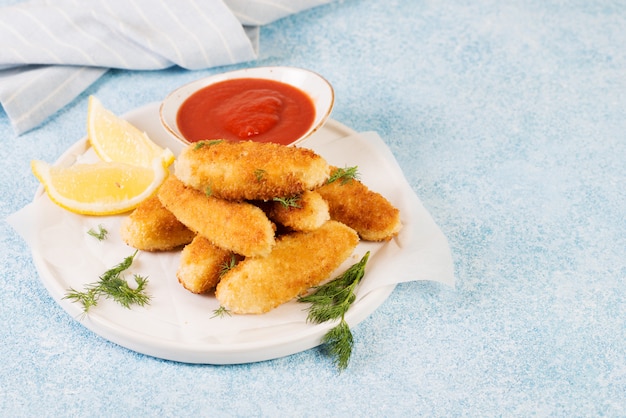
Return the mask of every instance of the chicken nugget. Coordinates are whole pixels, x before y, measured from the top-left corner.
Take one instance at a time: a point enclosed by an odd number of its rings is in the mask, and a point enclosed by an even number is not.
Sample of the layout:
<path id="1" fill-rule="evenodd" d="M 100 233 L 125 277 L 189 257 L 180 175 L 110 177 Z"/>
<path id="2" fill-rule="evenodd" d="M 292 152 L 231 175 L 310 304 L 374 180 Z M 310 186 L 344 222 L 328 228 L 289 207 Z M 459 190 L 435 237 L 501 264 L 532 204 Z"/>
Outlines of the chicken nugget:
<path id="1" fill-rule="evenodd" d="M 192 242 L 184 247 L 181 253 L 180 263 L 176 275 L 178 280 L 184 288 L 193 293 L 202 294 L 214 289 L 219 281 L 221 274 L 235 256 L 232 252 L 221 248 L 214 245 L 208 240 L 202 236 L 197 235 Z"/>
<path id="2" fill-rule="evenodd" d="M 122 222 L 120 231 L 122 239 L 129 245 L 137 249 L 145 251 L 166 251 L 175 249 L 189 243 L 193 240 L 195 233 L 188 228 L 175 217 L 172 213 L 163 206 L 157 196 L 153 196 L 144 201 L 126 218 Z"/>
<path id="3" fill-rule="evenodd" d="M 217 246 L 245 256 L 263 256 L 269 254 L 275 242 L 274 231 L 274 225 L 260 208 L 246 202 L 232 202 L 209 196 L 195 189 L 186 186 L 173 175 L 170 175 L 160 188 L 157 195 L 163 205 L 175 215 L 177 219 L 190 229 L 201 235 Z"/>
<path id="4" fill-rule="evenodd" d="M 300 195 L 292 198 L 275 200 L 268 202 L 263 206 L 270 219 L 275 222 L 292 230 L 299 231 L 310 231 L 318 228 L 330 219 L 328 204 L 319 193 L 312 191 L 306 191 Z"/>
<path id="5" fill-rule="evenodd" d="M 388 200 L 378 193 L 371 190 L 357 179 L 337 179 L 315 190 L 328 202 L 330 217 L 347 225 L 356 230 L 361 239 L 369 241 L 388 241 L 399 232 L 402 227 L 399 210 L 392 205 Z M 331 177 L 338 169 L 333 166 Z"/>
<path id="6" fill-rule="evenodd" d="M 185 184 L 204 192 L 208 190 L 212 196 L 230 200 L 269 200 L 275 197 L 293 196 L 322 185 L 329 176 L 330 168 L 326 161 L 320 156 L 308 149 L 293 147 L 272 143 L 260 143 L 252 141 L 240 141 L 212 140 L 195 143 L 184 149 L 175 162 L 175 174 Z"/>
<path id="7" fill-rule="evenodd" d="M 247 258 L 223 275 L 216 289 L 216 297 L 222 306 L 236 314 L 259 314 L 267 312 L 301 294 L 311 287 L 317 285 L 323 281 L 349 257 L 359 242 L 358 236 L 355 231 L 343 224 L 335 221 L 328 221 L 318 229 L 308 232 L 295 232 L 281 236 L 269 256 Z"/>

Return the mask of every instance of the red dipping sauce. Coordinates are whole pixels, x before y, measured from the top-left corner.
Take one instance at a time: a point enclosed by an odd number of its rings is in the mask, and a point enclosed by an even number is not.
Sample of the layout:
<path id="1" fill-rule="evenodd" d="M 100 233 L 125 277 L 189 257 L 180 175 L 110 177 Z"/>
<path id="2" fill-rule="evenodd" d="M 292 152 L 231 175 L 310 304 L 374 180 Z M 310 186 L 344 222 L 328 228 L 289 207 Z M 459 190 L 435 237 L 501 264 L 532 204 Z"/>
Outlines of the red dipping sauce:
<path id="1" fill-rule="evenodd" d="M 183 102 L 177 114 L 177 125 L 183 136 L 190 142 L 213 139 L 252 140 L 260 142 L 272 142 L 288 145 L 308 131 L 312 125 L 315 117 L 315 107 L 310 97 L 302 91 L 285 83 L 266 79 L 248 78 L 239 78 L 215 83 L 196 92 Z"/>

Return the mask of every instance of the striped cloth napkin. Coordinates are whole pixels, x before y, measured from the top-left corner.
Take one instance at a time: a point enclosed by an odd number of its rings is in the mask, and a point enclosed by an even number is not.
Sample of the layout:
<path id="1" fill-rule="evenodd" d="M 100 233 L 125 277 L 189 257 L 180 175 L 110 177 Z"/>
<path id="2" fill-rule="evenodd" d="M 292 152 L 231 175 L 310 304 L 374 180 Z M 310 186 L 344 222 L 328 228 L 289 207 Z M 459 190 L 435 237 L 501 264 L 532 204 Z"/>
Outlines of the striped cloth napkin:
<path id="1" fill-rule="evenodd" d="M 177 65 L 190 71 L 255 60 L 258 37 L 258 27 L 291 14 L 332 1 L 328 0 L 188 0 L 165 1 L 143 0 L 32 0 L 0 8 L 0 101 L 16 133 L 21 134 L 37 126 L 76 97 L 110 68 L 134 70 L 157 70 Z"/>

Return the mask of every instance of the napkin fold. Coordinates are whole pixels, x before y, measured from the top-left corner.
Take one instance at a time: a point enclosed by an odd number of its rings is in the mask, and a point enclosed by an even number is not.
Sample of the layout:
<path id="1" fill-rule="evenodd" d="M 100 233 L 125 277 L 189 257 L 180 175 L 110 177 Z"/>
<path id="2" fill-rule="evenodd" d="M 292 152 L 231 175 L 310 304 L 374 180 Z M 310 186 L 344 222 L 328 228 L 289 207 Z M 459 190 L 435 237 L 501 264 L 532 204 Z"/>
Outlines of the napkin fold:
<path id="1" fill-rule="evenodd" d="M 68 103 L 111 68 L 134 70 L 157 70 L 175 66 L 193 70 L 229 65 L 253 60 L 257 58 L 258 26 L 306 9 L 330 2 L 332 0 L 274 0 L 270 2 L 259 0 L 180 0 L 174 2 L 157 2 L 150 0 L 35 0 L 0 8 L 0 101 L 16 133 L 21 134 L 37 126 Z"/>

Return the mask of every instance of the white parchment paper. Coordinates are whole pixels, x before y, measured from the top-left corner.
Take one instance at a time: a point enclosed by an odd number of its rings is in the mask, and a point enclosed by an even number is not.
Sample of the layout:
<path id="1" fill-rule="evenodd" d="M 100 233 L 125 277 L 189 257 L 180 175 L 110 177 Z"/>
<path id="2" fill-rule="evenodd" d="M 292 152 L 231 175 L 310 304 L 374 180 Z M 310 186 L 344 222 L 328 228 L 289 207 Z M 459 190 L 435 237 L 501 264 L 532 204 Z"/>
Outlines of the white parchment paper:
<path id="1" fill-rule="evenodd" d="M 307 326 L 305 305 L 294 300 L 264 315 L 237 315 L 214 318 L 214 310 L 220 306 L 213 295 L 195 295 L 185 290 L 177 281 L 176 274 L 180 252 L 157 253 L 140 252 L 125 277 L 132 283 L 134 274 L 148 277 L 151 302 L 148 306 L 125 309 L 109 300 L 103 300 L 86 316 L 81 314 L 81 306 L 63 298 L 69 288 L 83 289 L 85 285 L 97 281 L 99 276 L 133 253 L 134 249 L 124 243 L 119 234 L 120 224 L 125 215 L 98 217 L 76 215 L 57 206 L 42 192 L 33 201 L 6 219 L 29 245 L 42 281 L 55 300 L 74 317 L 98 333 L 117 342 L 131 340 L 127 346 L 133 348 L 132 339 L 145 337 L 153 341 L 199 344 L 235 344 L 282 335 L 292 326 Z M 391 152 L 376 133 L 368 132 L 342 137 L 324 137 L 320 135 L 301 145 L 315 150 L 331 164 L 342 167 L 358 165 L 362 182 L 385 197 L 400 210 L 403 227 L 397 237 L 386 243 L 361 242 L 351 257 L 337 270 L 336 275 L 360 259 L 367 250 L 371 252 L 365 276 L 358 290 L 358 298 L 351 310 L 366 302 L 366 295 L 401 282 L 427 280 L 454 287 L 453 264 L 447 240 L 410 187 Z M 98 228 L 100 224 L 110 233 L 100 242 L 86 232 Z M 91 159 L 88 152 L 78 159 Z"/>

